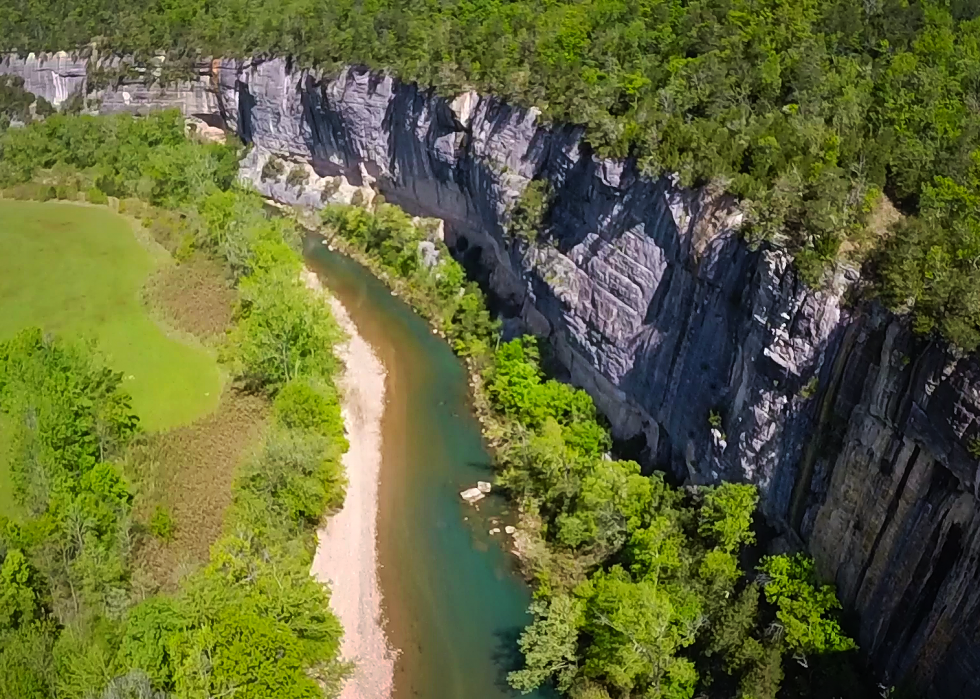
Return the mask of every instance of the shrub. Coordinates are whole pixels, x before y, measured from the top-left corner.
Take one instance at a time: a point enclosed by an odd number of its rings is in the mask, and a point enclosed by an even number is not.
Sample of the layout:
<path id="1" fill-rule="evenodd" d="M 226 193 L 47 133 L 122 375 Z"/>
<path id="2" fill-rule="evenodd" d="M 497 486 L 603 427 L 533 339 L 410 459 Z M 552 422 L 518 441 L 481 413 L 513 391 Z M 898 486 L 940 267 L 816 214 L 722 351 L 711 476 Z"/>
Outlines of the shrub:
<path id="1" fill-rule="evenodd" d="M 291 169 L 287 177 L 286 182 L 287 186 L 292 187 L 297 187 L 305 185 L 309 181 L 309 176 L 307 170 L 301 166 L 297 165 Z"/>
<path id="2" fill-rule="evenodd" d="M 238 485 L 241 489 L 255 496 L 264 504 L 273 524 L 288 531 L 295 531 L 305 525 L 315 525 L 327 511 L 342 504 L 346 487 L 346 480 L 339 459 L 340 445 L 321 435 L 297 430 L 278 429 L 274 431 L 266 440 L 261 452 L 244 469 Z"/>
<path id="3" fill-rule="evenodd" d="M 507 229 L 509 234 L 515 238 L 519 238 L 529 243 L 533 243 L 537 240 L 539 232 L 543 225 L 552 197 L 551 187 L 548 180 L 532 180 L 525 189 L 513 207 Z"/>
<path id="4" fill-rule="evenodd" d="M 154 536 L 164 541 L 172 541 L 176 532 L 176 523 L 167 509 L 158 504 L 151 518 L 149 525 L 150 533 Z"/>
<path id="5" fill-rule="evenodd" d="M 278 181 L 285 172 L 284 164 L 278 158 L 270 157 L 263 166 L 260 176 L 262 183 L 271 180 Z"/>
<path id="6" fill-rule="evenodd" d="M 968 446 L 968 450 L 971 455 L 975 458 L 980 459 L 980 438 L 974 438 L 970 440 Z"/>
<path id="7" fill-rule="evenodd" d="M 339 190 L 341 186 L 341 177 L 330 177 L 332 178 L 327 178 L 323 185 L 320 196 L 321 203 L 327 204 Z"/>
<path id="8" fill-rule="evenodd" d="M 713 410 L 710 410 L 708 420 L 709 426 L 715 429 L 720 429 L 723 423 L 721 415 L 717 412 Z"/>
<path id="9" fill-rule="evenodd" d="M 92 186 L 86 192 L 86 198 L 89 203 L 100 205 L 105 205 L 108 201 L 107 195 L 100 190 L 97 186 Z"/>
<path id="10" fill-rule="evenodd" d="M 274 413 L 278 423 L 287 428 L 315 431 L 325 435 L 342 437 L 344 429 L 340 411 L 340 405 L 336 391 L 331 385 L 322 385 L 314 387 L 311 380 L 304 378 L 290 380 L 278 393 L 273 404 Z"/>
<path id="11" fill-rule="evenodd" d="M 818 377 L 814 376 L 804 385 L 800 391 L 800 395 L 803 399 L 808 400 L 817 394 L 819 386 L 819 381 Z"/>

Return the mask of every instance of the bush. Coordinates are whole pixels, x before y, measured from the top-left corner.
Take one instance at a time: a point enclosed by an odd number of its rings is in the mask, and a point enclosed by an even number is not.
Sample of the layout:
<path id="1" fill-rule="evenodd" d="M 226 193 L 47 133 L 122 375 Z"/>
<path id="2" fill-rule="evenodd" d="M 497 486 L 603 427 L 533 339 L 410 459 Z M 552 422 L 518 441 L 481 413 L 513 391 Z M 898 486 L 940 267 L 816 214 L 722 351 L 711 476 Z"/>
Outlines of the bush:
<path id="1" fill-rule="evenodd" d="M 282 177 L 285 172 L 285 166 L 277 157 L 270 157 L 263 166 L 260 176 L 261 181 L 265 182 L 270 180 L 277 181 Z"/>
<path id="2" fill-rule="evenodd" d="M 547 180 L 531 180 L 513 207 L 507 229 L 508 233 L 513 237 L 519 238 L 529 243 L 535 242 L 544 223 L 552 198 L 551 186 Z"/>
<path id="3" fill-rule="evenodd" d="M 330 201 L 339 190 L 341 186 L 341 177 L 330 177 L 324 182 L 320 197 L 321 203 L 329 203 Z"/>
<path id="4" fill-rule="evenodd" d="M 287 186 L 292 187 L 300 187 L 308 183 L 309 177 L 307 170 L 303 167 L 298 165 L 291 169 L 287 177 L 286 182 Z"/>
<path id="5" fill-rule="evenodd" d="M 158 505 L 155 510 L 151 518 L 149 525 L 150 533 L 157 538 L 168 542 L 173 540 L 176 532 L 176 523 L 167 509 L 162 506 Z"/>
<path id="6" fill-rule="evenodd" d="M 301 378 L 289 381 L 277 394 L 273 404 L 274 413 L 279 424 L 290 429 L 310 430 L 325 435 L 342 438 L 344 431 L 343 423 L 340 416 L 340 405 L 336 391 L 332 386 L 324 385 L 314 387 L 310 379 Z"/>
<path id="7" fill-rule="evenodd" d="M 104 205 L 108 203 L 108 197 L 98 187 L 94 186 L 87 190 L 85 197 L 89 203 L 99 205 Z"/>
<path id="8" fill-rule="evenodd" d="M 267 438 L 260 454 L 253 458 L 245 468 L 239 482 L 239 487 L 245 492 L 255 496 L 264 503 L 271 518 L 268 523 L 295 533 L 306 525 L 315 526 L 328 510 L 338 507 L 343 503 L 346 481 L 339 459 L 341 445 L 315 433 L 293 430 L 281 429 L 275 431 Z"/>

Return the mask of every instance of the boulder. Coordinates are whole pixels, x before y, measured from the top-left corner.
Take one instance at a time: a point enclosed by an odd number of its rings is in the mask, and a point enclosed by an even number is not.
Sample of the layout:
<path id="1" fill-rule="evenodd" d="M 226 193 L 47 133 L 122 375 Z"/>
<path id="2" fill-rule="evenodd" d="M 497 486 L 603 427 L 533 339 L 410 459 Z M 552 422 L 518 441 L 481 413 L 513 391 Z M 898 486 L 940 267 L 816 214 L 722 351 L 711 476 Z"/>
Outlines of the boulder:
<path id="1" fill-rule="evenodd" d="M 479 491 L 485 494 L 491 492 L 492 487 L 491 483 L 483 481 L 478 481 L 477 486 Z"/>
<path id="2" fill-rule="evenodd" d="M 473 487 L 462 491 L 459 493 L 463 500 L 470 504 L 474 504 L 485 497 L 485 494 L 478 488 Z"/>
<path id="3" fill-rule="evenodd" d="M 426 240 L 418 242 L 418 253 L 423 266 L 430 269 L 439 263 L 439 252 L 436 246 L 433 242 Z"/>

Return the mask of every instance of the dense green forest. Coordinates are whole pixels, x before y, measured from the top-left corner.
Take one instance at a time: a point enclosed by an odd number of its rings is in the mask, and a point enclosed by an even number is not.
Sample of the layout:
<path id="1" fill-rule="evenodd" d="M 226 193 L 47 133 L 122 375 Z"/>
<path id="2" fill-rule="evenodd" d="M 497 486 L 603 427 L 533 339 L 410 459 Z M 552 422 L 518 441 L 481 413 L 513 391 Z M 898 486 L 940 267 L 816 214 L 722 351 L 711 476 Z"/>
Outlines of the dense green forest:
<path id="1" fill-rule="evenodd" d="M 526 666 L 510 674 L 510 685 L 524 693 L 548 683 L 574 699 L 736 697 L 744 699 L 866 697 L 870 687 L 858 677 L 853 641 L 844 635 L 834 615 L 839 605 L 832 587 L 819 584 L 809 558 L 781 555 L 760 558 L 753 526 L 758 498 L 754 485 L 674 488 L 658 473 L 644 475 L 636 462 L 610 459 L 610 432 L 599 421 L 593 400 L 583 391 L 544 377 L 536 341 L 528 337 L 500 344 L 497 323 L 491 321 L 479 288 L 464 281 L 463 271 L 444 248 L 437 264 L 427 267 L 417 250 L 430 234 L 397 207 L 382 203 L 372 212 L 351 206 L 331 205 L 321 212 L 325 236 L 371 267 L 452 341 L 455 349 L 483 379 L 476 398 L 498 465 L 498 481 L 521 508 L 521 560 L 535 587 L 534 620 L 519 639 Z"/>
<path id="2" fill-rule="evenodd" d="M 0 410 L 19 513 L 0 512 L 0 697 L 7 699 L 155 699 L 166 696 L 196 698 L 229 696 L 310 698 L 333 693 L 347 669 L 337 658 L 342 629 L 329 609 L 328 590 L 309 576 L 316 526 L 322 516 L 343 502 L 345 482 L 339 457 L 347 448 L 333 376 L 337 367 L 332 348 L 342 335 L 322 301 L 301 285 L 297 230 L 287 222 L 267 217 L 258 196 L 233 188 L 239 147 L 188 141 L 180 114 L 168 112 L 143 119 L 54 116 L 24 128 L 9 129 L 0 139 L 0 187 L 5 197 L 107 201 L 107 195 L 124 197 L 119 208 L 140 217 L 157 242 L 181 260 L 196 251 L 220 262 L 239 293 L 234 325 L 222 345 L 222 355 L 238 389 L 267 396 L 272 413 L 260 445 L 238 468 L 222 536 L 212 545 L 210 561 L 182 578 L 176 590 L 147 590 L 138 567 L 140 549 L 172 534 L 173 524 L 164 511 L 139 521 L 133 506 L 146 485 L 140 465 L 141 428 L 118 373 L 108 370 L 94 347 L 28 330 L 0 345 Z"/>
<path id="3" fill-rule="evenodd" d="M 487 0 L 211 0 L 155 0 L 137 4 L 108 0 L 80 2 L 0 0 L 0 50 L 98 50 L 142 57 L 168 52 L 167 74 L 201 56 L 281 55 L 330 71 L 347 62 L 385 68 L 449 94 L 471 86 L 520 104 L 540 106 L 547 118 L 587 125 L 589 142 L 602 155 L 635 157 L 641 170 L 652 175 L 675 171 L 685 184 L 710 183 L 742 198 L 749 216 L 748 238 L 789 248 L 808 281 L 819 282 L 829 263 L 841 257 L 869 265 L 875 293 L 896 310 L 911 310 L 920 333 L 938 332 L 967 349 L 980 344 L 980 224 L 976 215 L 980 190 L 980 6 L 972 0 Z M 909 217 L 892 226 L 882 192 Z"/>

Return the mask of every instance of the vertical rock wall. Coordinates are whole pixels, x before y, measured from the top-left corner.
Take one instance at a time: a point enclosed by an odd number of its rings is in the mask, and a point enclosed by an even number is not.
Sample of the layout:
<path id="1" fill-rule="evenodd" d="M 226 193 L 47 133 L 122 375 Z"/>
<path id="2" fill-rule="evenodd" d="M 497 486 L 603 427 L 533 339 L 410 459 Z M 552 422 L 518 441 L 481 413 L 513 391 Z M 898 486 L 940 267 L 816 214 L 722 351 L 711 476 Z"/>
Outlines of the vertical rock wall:
<path id="1" fill-rule="evenodd" d="M 907 678 L 938 699 L 980 697 L 980 618 L 977 519 L 977 461 L 968 448 L 980 435 L 980 368 L 975 357 L 960 357 L 916 339 L 896 320 L 878 310 L 856 313 L 843 308 L 841 297 L 854 278 L 841 277 L 829 291 L 815 292 L 800 282 L 783 253 L 748 250 L 738 237 L 739 214 L 731 202 L 706 190 L 687 191 L 668 178 L 644 179 L 630 163 L 597 159 L 575 128 L 542 124 L 536 113 L 468 92 L 451 101 L 384 75 L 353 68 L 334 77 L 293 69 L 287 61 L 223 61 L 202 64 L 198 81 L 147 94 L 123 85 L 99 94 L 103 111 L 146 106 L 178 106 L 188 114 L 214 114 L 254 146 L 242 169 L 263 193 L 289 203 L 319 204 L 318 188 L 261 179 L 261 165 L 272 155 L 311 169 L 314 184 L 338 177 L 350 188 L 370 184 L 412 213 L 445 219 L 448 242 L 469 259 L 479 257 L 494 290 L 519 311 L 527 326 L 551 340 L 572 381 L 588 389 L 612 423 L 616 437 L 642 441 L 649 462 L 699 482 L 744 478 L 759 485 L 767 518 L 791 536 L 800 536 L 856 618 L 858 641 L 889 682 Z M 555 195 L 544 237 L 532 247 L 508 238 L 504 229 L 508 211 L 531 179 L 547 178 Z M 84 64 L 63 56 L 53 61 L 4 59 L 0 71 L 23 74 L 30 90 L 60 100 L 84 79 Z"/>
<path id="2" fill-rule="evenodd" d="M 23 77 L 25 90 L 45 98 L 56 107 L 77 96 L 85 98 L 86 105 L 79 105 L 105 113 L 129 112 L 142 113 L 156 109 L 178 107 L 187 116 L 211 115 L 217 112 L 216 96 L 210 85 L 212 71 L 210 62 L 203 62 L 195 67 L 196 78 L 173 85 L 162 86 L 154 81 L 153 71 L 141 71 L 136 75 L 120 80 L 113 80 L 111 86 L 96 89 L 88 59 L 62 52 L 47 54 L 30 54 L 26 57 L 0 56 L 0 73 Z M 109 70 L 119 67 L 121 62 L 116 58 L 99 63 L 103 69 Z"/>

